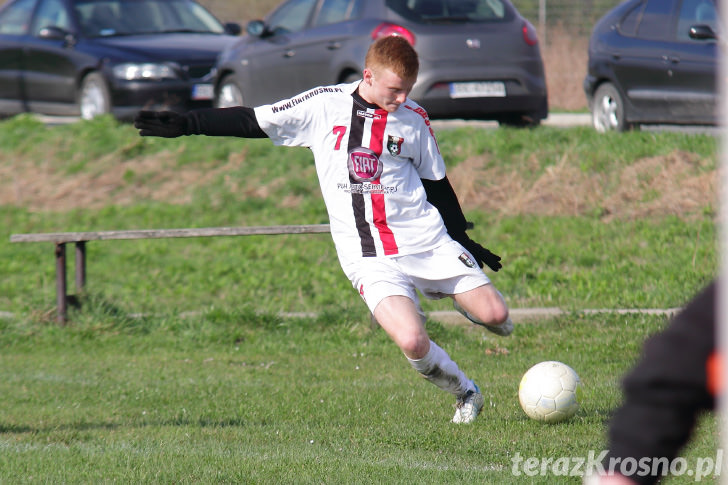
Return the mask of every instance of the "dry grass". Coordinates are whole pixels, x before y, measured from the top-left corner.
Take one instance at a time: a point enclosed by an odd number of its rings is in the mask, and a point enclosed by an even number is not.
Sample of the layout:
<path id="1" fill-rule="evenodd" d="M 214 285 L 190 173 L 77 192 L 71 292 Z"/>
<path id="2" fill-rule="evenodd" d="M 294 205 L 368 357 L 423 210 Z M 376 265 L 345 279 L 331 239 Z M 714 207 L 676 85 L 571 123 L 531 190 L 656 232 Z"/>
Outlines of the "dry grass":
<path id="1" fill-rule="evenodd" d="M 564 27 L 560 26 L 548 31 L 547 43 L 541 46 L 545 69 L 550 109 L 573 111 L 588 109 L 583 87 L 583 81 L 587 71 L 588 53 L 588 37 L 572 37 Z"/>
<path id="2" fill-rule="evenodd" d="M 675 151 L 666 156 L 643 158 L 609 176 L 582 171 L 567 151 L 560 162 L 533 179 L 529 179 L 526 170 L 517 170 L 494 166 L 484 156 L 472 157 L 451 170 L 449 176 L 465 210 L 477 209 L 502 215 L 533 214 L 551 216 L 575 216 L 599 213 L 605 219 L 631 219 L 655 216 L 674 215 L 683 217 L 699 214 L 707 207 L 717 207 L 717 171 L 702 169 L 702 160 L 694 154 Z"/>
<path id="3" fill-rule="evenodd" d="M 130 160 L 120 165 L 117 152 L 95 161 L 93 172 L 86 171 L 71 175 L 58 171 L 49 165 L 34 166 L 19 158 L 6 159 L 0 167 L 0 205 L 22 206 L 34 211 L 53 210 L 63 211 L 78 208 L 98 209 L 110 205 L 131 205 L 141 200 L 149 200 L 179 204 L 191 203 L 192 192 L 195 188 L 209 184 L 220 176 L 238 168 L 244 159 L 244 154 L 233 154 L 226 163 L 214 168 L 208 166 L 180 167 L 177 162 L 177 153 L 164 152 L 153 157 Z"/>
<path id="4" fill-rule="evenodd" d="M 541 171 L 535 159 L 526 162 L 526 167 L 505 167 L 490 163 L 487 154 L 468 158 L 449 171 L 449 176 L 464 208 L 508 216 L 524 214 L 573 216 L 599 214 L 606 219 L 629 219 L 665 215 L 690 216 L 717 205 L 717 172 L 703 168 L 705 164 L 696 154 L 675 151 L 666 156 L 644 158 L 609 174 L 580 171 L 576 155 L 566 150 L 559 163 Z M 225 163 L 211 168 L 208 163 L 177 165 L 175 152 L 164 152 L 155 156 L 129 160 L 122 164 L 116 163 L 114 154 L 96 161 L 93 172 L 84 171 L 76 174 L 60 173 L 50 165 L 34 166 L 20 159 L 6 159 L 0 167 L 0 205 L 22 206 L 34 211 L 100 208 L 111 204 L 124 206 L 147 200 L 181 204 L 191 203 L 192 190 L 224 181 L 226 190 L 244 197 L 265 197 L 283 182 L 275 180 L 265 185 L 254 179 L 244 181 L 228 175 L 239 170 L 244 163 L 245 153 L 234 153 Z M 292 195 L 281 203 L 285 206 L 297 206 L 301 197 Z"/>

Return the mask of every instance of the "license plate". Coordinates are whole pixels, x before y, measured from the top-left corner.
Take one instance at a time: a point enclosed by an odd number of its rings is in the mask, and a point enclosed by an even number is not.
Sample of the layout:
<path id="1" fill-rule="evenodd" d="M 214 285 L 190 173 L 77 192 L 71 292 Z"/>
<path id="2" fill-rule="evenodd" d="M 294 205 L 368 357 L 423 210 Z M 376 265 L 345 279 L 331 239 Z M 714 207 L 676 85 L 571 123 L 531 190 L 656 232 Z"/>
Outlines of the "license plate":
<path id="1" fill-rule="evenodd" d="M 192 88 L 191 98 L 194 100 L 209 100 L 213 98 L 214 94 L 213 84 L 195 84 Z"/>
<path id="2" fill-rule="evenodd" d="M 492 97 L 506 97 L 505 83 L 494 81 L 492 82 L 460 82 L 450 83 L 450 98 Z"/>

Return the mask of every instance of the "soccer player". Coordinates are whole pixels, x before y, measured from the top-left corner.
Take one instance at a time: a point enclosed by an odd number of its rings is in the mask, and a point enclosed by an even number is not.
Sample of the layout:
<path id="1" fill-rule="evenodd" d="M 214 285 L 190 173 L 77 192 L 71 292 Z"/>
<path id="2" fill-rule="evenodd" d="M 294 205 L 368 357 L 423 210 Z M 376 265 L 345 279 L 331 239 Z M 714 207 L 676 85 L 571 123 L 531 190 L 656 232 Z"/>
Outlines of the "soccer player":
<path id="1" fill-rule="evenodd" d="M 445 166 L 425 110 L 407 97 L 417 78 L 419 63 L 415 50 L 404 38 L 391 36 L 375 40 L 366 56 L 362 80 L 351 83 L 315 88 L 290 99 L 262 106 L 194 110 L 183 115 L 171 112 L 140 111 L 134 124 L 142 136 L 175 137 L 185 135 L 202 135 L 270 138 L 276 145 L 309 147 L 313 153 L 318 177 L 330 220 L 331 233 L 343 271 L 364 300 L 378 323 L 400 348 L 416 371 L 436 386 L 456 396 L 455 423 L 472 423 L 482 409 L 484 400 L 478 386 L 457 366 L 447 353 L 429 338 L 416 290 L 431 299 L 453 297 L 455 308 L 475 323 L 499 335 L 508 335 L 514 329 L 503 297 L 480 268 L 485 264 L 497 272 L 501 267 L 500 258 L 469 238 L 466 233 L 466 221 L 456 196 L 446 176 Z"/>

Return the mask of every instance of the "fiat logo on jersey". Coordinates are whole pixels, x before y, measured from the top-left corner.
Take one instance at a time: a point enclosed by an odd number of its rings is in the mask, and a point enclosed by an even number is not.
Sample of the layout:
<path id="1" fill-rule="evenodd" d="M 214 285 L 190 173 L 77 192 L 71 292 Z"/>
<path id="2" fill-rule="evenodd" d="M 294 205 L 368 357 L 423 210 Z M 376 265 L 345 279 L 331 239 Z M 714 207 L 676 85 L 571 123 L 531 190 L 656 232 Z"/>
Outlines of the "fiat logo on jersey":
<path id="1" fill-rule="evenodd" d="M 358 147 L 349 151 L 348 164 L 349 172 L 352 179 L 358 182 L 370 182 L 376 179 L 381 175 L 382 169 L 382 165 L 376 153 L 367 148 L 362 147 Z"/>

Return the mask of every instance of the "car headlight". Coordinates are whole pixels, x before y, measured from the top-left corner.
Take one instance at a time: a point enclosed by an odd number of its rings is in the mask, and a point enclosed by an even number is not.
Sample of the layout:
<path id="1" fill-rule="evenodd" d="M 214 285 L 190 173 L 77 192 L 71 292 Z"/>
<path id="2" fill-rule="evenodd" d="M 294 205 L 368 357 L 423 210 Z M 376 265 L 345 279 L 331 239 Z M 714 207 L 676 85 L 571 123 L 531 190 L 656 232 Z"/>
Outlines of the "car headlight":
<path id="1" fill-rule="evenodd" d="M 120 79 L 129 81 L 138 80 L 151 80 L 174 79 L 178 77 L 172 67 L 166 64 L 152 63 L 125 63 L 115 66 L 113 69 L 114 76 Z"/>

